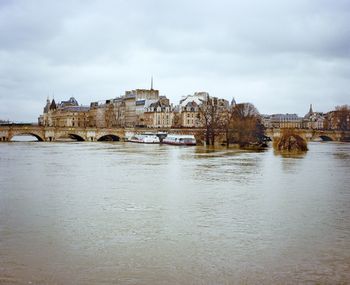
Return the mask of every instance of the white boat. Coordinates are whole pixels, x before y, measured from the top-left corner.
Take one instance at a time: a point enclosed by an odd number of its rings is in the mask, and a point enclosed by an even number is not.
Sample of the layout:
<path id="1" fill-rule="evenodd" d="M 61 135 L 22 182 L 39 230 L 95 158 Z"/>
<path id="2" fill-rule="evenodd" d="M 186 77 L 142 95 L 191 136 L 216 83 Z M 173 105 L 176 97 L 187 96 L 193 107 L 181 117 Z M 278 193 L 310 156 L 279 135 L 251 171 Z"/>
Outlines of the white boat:
<path id="1" fill-rule="evenodd" d="M 192 146 L 196 145 L 196 140 L 194 136 L 192 135 L 184 135 L 170 134 L 165 138 L 163 139 L 162 143 L 166 144 L 175 145 L 185 145 Z"/>
<path id="2" fill-rule="evenodd" d="M 134 135 L 127 140 L 130 142 L 138 143 L 153 144 L 159 144 L 160 142 L 160 140 L 158 136 L 154 134 L 150 134 L 144 133 L 146 134 L 138 134 Z"/>

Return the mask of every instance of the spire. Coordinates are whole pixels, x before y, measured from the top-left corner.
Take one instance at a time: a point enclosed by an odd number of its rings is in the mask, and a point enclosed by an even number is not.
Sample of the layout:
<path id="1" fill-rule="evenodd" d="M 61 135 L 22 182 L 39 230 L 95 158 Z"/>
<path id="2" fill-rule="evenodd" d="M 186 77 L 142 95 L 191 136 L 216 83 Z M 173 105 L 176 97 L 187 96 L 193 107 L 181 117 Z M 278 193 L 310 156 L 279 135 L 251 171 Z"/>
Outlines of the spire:
<path id="1" fill-rule="evenodd" d="M 43 110 L 44 113 L 48 113 L 50 106 L 50 100 L 48 95 L 47 97 L 46 104 L 44 108 L 44 112 Z"/>
<path id="2" fill-rule="evenodd" d="M 236 106 L 236 102 L 233 96 L 231 103 L 231 106 L 234 107 Z"/>
<path id="3" fill-rule="evenodd" d="M 153 90 L 153 75 L 151 78 L 151 90 Z"/>
<path id="4" fill-rule="evenodd" d="M 54 99 L 53 99 L 50 106 L 50 110 L 55 110 L 57 107 Z"/>
<path id="5" fill-rule="evenodd" d="M 312 114 L 313 113 L 312 104 L 310 104 L 310 106 L 309 113 Z"/>

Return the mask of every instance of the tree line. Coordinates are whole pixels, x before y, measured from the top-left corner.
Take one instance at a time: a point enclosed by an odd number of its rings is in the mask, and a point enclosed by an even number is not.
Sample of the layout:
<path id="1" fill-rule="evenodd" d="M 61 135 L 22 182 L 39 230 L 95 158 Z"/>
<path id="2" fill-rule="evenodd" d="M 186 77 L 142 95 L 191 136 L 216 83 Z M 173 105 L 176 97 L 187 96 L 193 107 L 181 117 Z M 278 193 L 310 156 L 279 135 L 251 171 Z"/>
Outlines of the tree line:
<path id="1" fill-rule="evenodd" d="M 204 139 L 207 145 L 214 145 L 217 137 L 220 135 L 225 137 L 225 141 L 227 146 L 231 144 L 237 144 L 242 147 L 250 145 L 264 145 L 266 138 L 264 133 L 265 129 L 260 114 L 254 105 L 250 103 L 233 104 L 229 106 L 226 105 L 221 101 L 214 97 L 210 97 L 199 105 L 199 117 L 204 127 Z"/>

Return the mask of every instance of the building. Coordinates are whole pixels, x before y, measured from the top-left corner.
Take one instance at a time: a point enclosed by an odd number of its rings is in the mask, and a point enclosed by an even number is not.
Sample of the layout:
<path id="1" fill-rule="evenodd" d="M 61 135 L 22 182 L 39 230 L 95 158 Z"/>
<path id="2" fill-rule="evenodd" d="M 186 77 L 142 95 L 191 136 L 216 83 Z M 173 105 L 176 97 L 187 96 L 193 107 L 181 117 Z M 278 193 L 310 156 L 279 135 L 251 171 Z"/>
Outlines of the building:
<path id="1" fill-rule="evenodd" d="M 135 95 L 127 92 L 123 98 L 125 106 L 125 127 L 134 127 L 136 123 L 137 118 L 136 111 L 136 99 Z"/>
<path id="2" fill-rule="evenodd" d="M 150 104 L 150 105 L 143 114 L 142 117 L 142 125 L 151 128 L 170 128 L 173 126 L 174 120 L 174 109 L 172 105 L 170 105 L 169 98 L 168 100 L 165 96 L 161 96 L 159 100 L 154 103 Z"/>
<path id="3" fill-rule="evenodd" d="M 8 120 L 0 120 L 0 125 L 10 124 L 11 122 Z"/>
<path id="4" fill-rule="evenodd" d="M 201 112 L 201 105 L 212 104 L 216 106 L 216 107 L 222 115 L 230 108 L 230 104 L 228 100 L 215 97 L 210 97 L 208 92 L 197 92 L 193 95 L 189 95 L 182 99 L 179 106 L 180 114 L 181 127 L 190 128 L 196 128 L 203 127 L 203 120 L 202 116 L 203 108 Z"/>
<path id="5" fill-rule="evenodd" d="M 84 106 L 80 106 L 75 98 L 71 97 L 68 101 L 63 101 L 56 104 L 54 99 L 50 102 L 49 97 L 44 108 L 43 113 L 39 118 L 39 124 L 41 125 L 53 127 L 86 127 L 88 124 L 88 113 L 91 108 Z"/>
<path id="6" fill-rule="evenodd" d="M 302 121 L 302 127 L 306 129 L 324 129 L 324 124 L 325 118 L 323 113 L 319 112 L 314 112 L 312 106 L 312 104 L 310 104 L 310 108 L 309 111 L 304 117 Z"/>
<path id="7" fill-rule="evenodd" d="M 269 123 L 271 128 L 298 128 L 298 129 L 302 127 L 302 118 L 298 117 L 298 115 L 296 114 L 290 114 L 286 113 L 288 114 L 275 114 L 271 115 Z"/>
<path id="8" fill-rule="evenodd" d="M 131 127 L 143 125 L 143 114 L 147 109 L 150 105 L 158 101 L 160 97 L 159 94 L 159 90 L 153 89 L 153 78 L 151 84 L 151 89 L 137 89 L 125 92 L 123 98 L 125 105 L 125 127 Z"/>
<path id="9" fill-rule="evenodd" d="M 54 99 L 51 102 L 48 98 L 44 108 L 43 113 L 39 118 L 39 123 L 44 126 L 57 127 L 121 128 L 145 127 L 152 128 L 169 128 L 173 127 L 177 128 L 181 127 L 186 128 L 198 128 L 203 127 L 203 122 L 201 114 L 201 105 L 215 105 L 218 113 L 224 115 L 231 106 L 236 104 L 233 98 L 231 105 L 227 100 L 214 97 L 210 98 L 208 92 L 196 92 L 192 95 L 189 95 L 182 98 L 179 105 L 174 107 L 166 96 L 159 96 L 159 90 L 153 89 L 153 81 L 150 89 L 138 89 L 126 91 L 124 95 L 116 98 L 103 101 L 91 102 L 90 106 L 80 106 L 74 97 L 69 98 L 69 100 L 56 103 Z"/>
<path id="10" fill-rule="evenodd" d="M 130 95 L 134 96 L 136 101 L 143 100 L 158 100 L 159 98 L 159 90 L 157 90 L 153 89 L 153 86 L 151 86 L 151 89 L 137 89 L 129 91 L 125 91 L 125 96 L 129 96 Z"/>
<path id="11" fill-rule="evenodd" d="M 79 106 L 77 100 L 73 97 L 66 101 L 62 101 L 56 104 L 54 98 L 51 102 L 48 98 L 44 108 L 43 113 L 38 120 L 40 125 L 50 126 L 71 127 L 96 127 L 101 128 L 124 127 L 133 127 L 138 126 L 139 121 L 148 107 L 161 99 L 169 104 L 169 100 L 164 96 L 159 96 L 159 90 L 153 89 L 153 81 L 152 79 L 151 89 L 137 89 L 125 92 L 124 96 L 122 96 L 112 99 L 96 102 L 92 102 L 89 107 L 83 106 Z"/>
<path id="12" fill-rule="evenodd" d="M 118 98 L 106 100 L 101 102 L 93 102 L 90 104 L 90 108 L 88 116 L 88 126 L 91 127 L 107 128 L 116 127 L 123 127 L 125 124 L 125 103 L 122 97 L 116 97 Z"/>
<path id="13" fill-rule="evenodd" d="M 262 117 L 261 118 L 262 124 L 263 124 L 265 128 L 272 128 L 271 117 L 272 117 L 271 115 L 264 114 L 260 116 Z"/>
<path id="14" fill-rule="evenodd" d="M 199 104 L 196 103 L 196 101 L 188 101 L 186 105 L 181 107 L 181 111 L 180 115 L 181 119 L 181 126 L 187 128 L 194 128 L 202 126 L 202 122 L 200 118 L 200 115 Z"/>
<path id="15" fill-rule="evenodd" d="M 202 102 L 207 101 L 209 97 L 209 93 L 207 92 L 196 92 L 192 95 L 183 96 L 179 103 L 180 107 L 180 108 L 184 107 L 190 102 L 194 102 L 198 105 L 202 104 Z"/>

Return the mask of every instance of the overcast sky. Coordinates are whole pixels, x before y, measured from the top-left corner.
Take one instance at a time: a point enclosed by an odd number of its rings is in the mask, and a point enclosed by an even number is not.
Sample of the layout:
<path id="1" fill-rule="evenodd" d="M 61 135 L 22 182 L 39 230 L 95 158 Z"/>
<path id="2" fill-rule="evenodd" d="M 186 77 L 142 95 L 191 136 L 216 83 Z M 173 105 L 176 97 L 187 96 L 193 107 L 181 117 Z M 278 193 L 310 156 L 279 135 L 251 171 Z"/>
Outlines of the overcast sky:
<path id="1" fill-rule="evenodd" d="M 20 1 L 0 0 L 0 119 L 9 119 L 15 121 L 36 121 L 44 106 L 47 96 L 54 97 L 57 102 L 73 96 L 83 105 L 88 105 L 91 101 L 104 100 L 122 95 L 124 91 L 139 88 L 150 88 L 150 77 L 154 76 L 154 87 L 177 104 L 181 96 L 200 91 L 208 91 L 210 95 L 228 99 L 235 97 L 237 102 L 252 102 L 261 113 L 297 113 L 304 116 L 312 102 L 316 111 L 327 111 L 337 105 L 350 103 L 350 0 L 297 0 L 205 1 L 177 0 L 73 1 Z"/>

